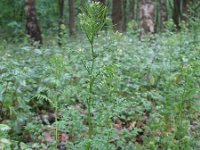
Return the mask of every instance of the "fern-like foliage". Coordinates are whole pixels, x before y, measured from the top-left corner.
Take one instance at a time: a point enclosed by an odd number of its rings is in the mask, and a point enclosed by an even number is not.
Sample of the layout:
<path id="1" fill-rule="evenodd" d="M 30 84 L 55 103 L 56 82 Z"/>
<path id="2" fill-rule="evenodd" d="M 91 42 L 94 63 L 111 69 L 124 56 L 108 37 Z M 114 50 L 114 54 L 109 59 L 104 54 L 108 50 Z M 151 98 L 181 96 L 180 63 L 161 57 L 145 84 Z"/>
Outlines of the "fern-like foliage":
<path id="1" fill-rule="evenodd" d="M 80 22 L 82 29 L 85 33 L 90 43 L 93 43 L 95 36 L 99 30 L 101 30 L 104 25 L 106 21 L 107 7 L 102 4 L 101 4 L 97 2 L 92 2 L 91 5 L 90 5 L 86 3 L 85 5 L 86 6 L 82 8 L 82 14 L 80 14 Z"/>
<path id="2" fill-rule="evenodd" d="M 9 126 L 4 124 L 0 124 L 0 131 L 2 132 L 6 132 L 10 130 L 10 127 Z"/>

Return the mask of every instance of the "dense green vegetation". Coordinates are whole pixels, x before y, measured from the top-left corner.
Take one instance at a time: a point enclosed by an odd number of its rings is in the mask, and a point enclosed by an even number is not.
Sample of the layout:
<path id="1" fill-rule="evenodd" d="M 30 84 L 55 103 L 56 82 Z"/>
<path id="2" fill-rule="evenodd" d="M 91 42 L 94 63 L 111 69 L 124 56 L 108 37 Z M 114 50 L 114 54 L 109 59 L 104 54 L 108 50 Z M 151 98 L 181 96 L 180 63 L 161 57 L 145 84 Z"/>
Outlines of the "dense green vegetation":
<path id="1" fill-rule="evenodd" d="M 199 112 L 200 58 L 200 44 L 198 41 L 200 37 L 193 39 L 191 32 L 185 31 L 176 34 L 169 32 L 149 38 L 139 41 L 135 35 L 129 34 L 123 35 L 109 31 L 108 33 L 103 32 L 99 34 L 94 46 L 98 56 L 96 60 L 94 71 L 99 74 L 94 84 L 92 107 L 93 128 L 93 138 L 91 142 L 93 149 L 115 149 L 119 148 L 124 149 L 155 149 L 159 148 L 168 149 L 199 149 L 199 139 L 200 135 L 199 124 Z M 17 45 L 9 44 L 5 41 L 2 41 L 1 46 L 0 86 L 1 92 L 0 96 L 1 114 L 1 139 L 1 147 L 15 149 L 32 149 L 45 149 L 45 147 L 53 148 L 55 143 L 55 123 L 51 116 L 56 108 L 58 118 L 57 125 L 59 133 L 59 143 L 62 143 L 70 149 L 83 149 L 88 140 L 87 137 L 87 114 L 86 109 L 88 93 L 87 88 L 89 79 L 83 61 L 90 59 L 90 46 L 85 37 L 68 40 L 67 44 L 60 48 L 53 42 L 47 43 L 40 49 L 35 48 L 23 43 Z M 9 128 L 12 130 L 5 130 Z"/>
<path id="2" fill-rule="evenodd" d="M 107 8 L 93 2 L 91 5 L 85 5 L 79 18 L 83 33 L 79 31 L 77 35 L 69 38 L 65 32 L 59 37 L 63 44 L 58 44 L 58 38 L 54 38 L 57 33 L 53 26 L 48 28 L 51 32 L 45 34 L 42 46 L 37 42 L 29 44 L 28 36 L 20 29 L 16 28 L 17 33 L 12 33 L 5 27 L 6 34 L 1 36 L 0 53 L 0 150 L 77 150 L 196 150 L 200 149 L 200 50 L 200 21 L 198 17 L 188 19 L 187 22 L 181 22 L 179 32 L 171 19 L 165 23 L 165 31 L 152 34 L 145 34 L 143 38 L 139 38 L 139 31 L 137 23 L 133 21 L 129 23 L 126 33 L 113 32 L 106 16 Z M 19 24 L 13 23 L 13 27 Z"/>

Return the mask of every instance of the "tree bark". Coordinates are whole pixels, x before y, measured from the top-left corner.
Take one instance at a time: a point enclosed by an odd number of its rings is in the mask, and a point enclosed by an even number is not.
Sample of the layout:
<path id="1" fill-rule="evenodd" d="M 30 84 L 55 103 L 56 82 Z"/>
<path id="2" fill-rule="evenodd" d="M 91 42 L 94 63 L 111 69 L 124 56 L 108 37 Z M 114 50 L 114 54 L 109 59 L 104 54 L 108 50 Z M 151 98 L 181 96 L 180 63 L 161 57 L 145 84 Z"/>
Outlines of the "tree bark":
<path id="1" fill-rule="evenodd" d="M 41 45 L 42 43 L 42 39 L 41 32 L 38 22 L 36 12 L 35 4 L 35 0 L 24 0 L 24 5 L 26 20 L 26 27 L 27 33 L 30 37 L 31 41 L 36 41 L 40 43 Z"/>
<path id="2" fill-rule="evenodd" d="M 174 0 L 173 3 L 174 3 L 173 14 L 173 20 L 177 28 L 180 28 L 179 23 L 180 23 L 181 9 L 180 8 L 181 4 L 181 0 Z"/>
<path id="3" fill-rule="evenodd" d="M 126 32 L 127 26 L 127 18 L 128 20 L 127 13 L 127 0 L 123 0 L 123 32 Z"/>
<path id="4" fill-rule="evenodd" d="M 69 31 L 70 35 L 74 35 L 75 33 L 75 26 L 74 11 L 74 0 L 69 0 Z"/>
<path id="5" fill-rule="evenodd" d="M 63 23 L 64 15 L 64 0 L 59 0 L 59 12 L 60 10 L 59 14 L 60 16 L 59 20 L 61 24 Z"/>
<path id="6" fill-rule="evenodd" d="M 166 0 L 160 0 L 160 20 L 161 32 L 164 28 L 164 24 L 167 20 L 167 11 Z"/>
<path id="7" fill-rule="evenodd" d="M 129 0 L 129 16 L 130 20 L 133 20 L 134 18 L 134 3 L 135 5 L 134 0 Z"/>
<path id="8" fill-rule="evenodd" d="M 123 17 L 122 14 L 123 16 L 122 8 L 122 4 L 123 6 L 122 0 L 112 0 L 112 17 L 113 29 L 116 31 L 122 32 L 123 30 Z"/>
<path id="9" fill-rule="evenodd" d="M 58 32 L 58 38 L 59 36 L 58 41 L 58 45 L 61 46 L 62 44 L 62 40 L 63 32 L 62 25 L 64 25 L 64 0 L 58 0 L 59 10 L 59 21 L 58 22 L 59 26 L 58 29 L 59 27 Z"/>
<path id="10" fill-rule="evenodd" d="M 140 0 L 139 3 L 139 12 L 140 28 L 141 32 L 140 33 L 140 37 L 141 37 L 146 33 L 151 33 L 155 32 L 154 21 L 154 6 L 152 2 L 152 0 Z"/>
<path id="11" fill-rule="evenodd" d="M 188 17 L 187 18 L 188 12 L 188 6 L 190 1 L 191 1 L 193 0 L 188 1 L 190 0 L 182 0 L 182 9 L 181 16 L 181 20 L 183 20 L 187 21 Z"/>

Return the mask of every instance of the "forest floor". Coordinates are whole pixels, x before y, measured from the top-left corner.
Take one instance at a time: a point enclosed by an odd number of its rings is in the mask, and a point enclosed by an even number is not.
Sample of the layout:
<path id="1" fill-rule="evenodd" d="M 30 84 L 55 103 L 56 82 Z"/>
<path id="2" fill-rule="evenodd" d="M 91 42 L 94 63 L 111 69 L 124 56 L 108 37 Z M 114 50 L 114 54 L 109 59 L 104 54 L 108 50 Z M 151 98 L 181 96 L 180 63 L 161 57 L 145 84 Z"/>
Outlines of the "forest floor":
<path id="1" fill-rule="evenodd" d="M 50 149 L 86 150 L 90 144 L 90 149 L 95 150 L 188 150 L 196 150 L 200 149 L 200 58 L 200 39 L 199 34 L 195 34 L 187 31 L 182 31 L 178 33 L 167 32 L 159 35 L 150 35 L 142 40 L 138 40 L 137 36 L 133 33 L 123 35 L 119 33 L 107 32 L 103 32 L 99 34 L 94 46 L 95 56 L 94 71 L 95 77 L 92 93 L 88 91 L 90 78 L 87 71 L 88 67 L 91 66 L 91 53 L 90 46 L 83 36 L 72 39 L 64 40 L 62 46 L 58 48 L 56 40 L 48 39 L 40 49 L 19 41 L 13 45 L 3 39 L 0 45 L 0 129 L 0 149 L 6 150 L 13 149 L 29 150 Z M 88 138 L 88 101 L 91 97 L 91 115 L 92 137 Z"/>

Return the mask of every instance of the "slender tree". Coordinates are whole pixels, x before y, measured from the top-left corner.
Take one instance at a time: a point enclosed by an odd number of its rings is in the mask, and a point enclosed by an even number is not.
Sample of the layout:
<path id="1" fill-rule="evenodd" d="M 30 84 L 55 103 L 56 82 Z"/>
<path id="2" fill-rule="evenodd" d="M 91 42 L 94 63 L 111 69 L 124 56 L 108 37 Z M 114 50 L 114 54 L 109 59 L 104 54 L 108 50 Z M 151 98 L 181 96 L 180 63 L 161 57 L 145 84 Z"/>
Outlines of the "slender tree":
<path id="1" fill-rule="evenodd" d="M 75 26 L 74 11 L 74 0 L 69 0 L 69 4 L 68 2 L 69 6 L 69 31 L 70 35 L 74 35 L 75 33 Z"/>
<path id="2" fill-rule="evenodd" d="M 173 3 L 174 3 L 173 14 L 173 20 L 177 28 L 179 28 L 179 25 L 181 12 L 180 8 L 181 4 L 181 0 L 174 0 Z"/>
<path id="3" fill-rule="evenodd" d="M 193 2 L 193 0 L 176 0 L 172 1 L 174 2 L 173 17 L 174 22 L 178 29 L 180 28 L 180 21 L 185 20 L 185 21 L 187 20 L 188 10 L 189 12 L 188 7 L 190 2 Z"/>
<path id="4" fill-rule="evenodd" d="M 123 14 L 122 7 L 123 5 L 122 0 L 112 0 L 112 17 L 113 29 L 116 31 L 122 32 L 123 30 Z"/>
<path id="5" fill-rule="evenodd" d="M 160 0 L 160 26 L 162 31 L 164 28 L 164 23 L 166 22 L 167 18 L 167 11 L 166 0 Z"/>
<path id="6" fill-rule="evenodd" d="M 128 20 L 127 13 L 127 0 L 123 0 L 123 18 L 122 16 L 123 20 L 123 31 L 125 32 L 127 28 L 127 18 Z"/>
<path id="7" fill-rule="evenodd" d="M 64 20 L 64 0 L 59 0 L 59 20 L 60 24 L 63 24 Z"/>
<path id="8" fill-rule="evenodd" d="M 139 3 L 139 13 L 140 27 L 141 31 L 140 33 L 140 37 L 144 35 L 146 33 L 153 33 L 155 31 L 154 26 L 154 15 L 153 17 L 154 11 L 154 6 L 152 0 L 140 0 Z"/>
<path id="9" fill-rule="evenodd" d="M 188 11 L 189 3 L 189 2 L 193 0 L 186 0 L 182 0 L 182 5 L 181 9 L 182 7 L 181 16 L 181 20 L 185 20 L 186 22 L 188 13 L 189 9 Z"/>
<path id="10" fill-rule="evenodd" d="M 59 24 L 58 37 L 59 37 L 58 41 L 58 45 L 61 46 L 62 44 L 62 39 L 63 31 L 62 26 L 64 23 L 64 0 L 58 0 L 59 10 Z"/>
<path id="11" fill-rule="evenodd" d="M 27 33 L 30 37 L 32 42 L 33 41 L 38 41 L 41 45 L 42 41 L 41 31 L 40 29 L 37 18 L 35 4 L 35 0 L 24 0 L 24 5 L 26 20 L 26 27 Z"/>
<path id="12" fill-rule="evenodd" d="M 135 6 L 134 0 L 129 0 L 129 16 L 130 20 L 133 20 L 134 18 L 134 4 Z"/>

